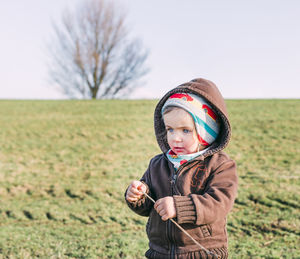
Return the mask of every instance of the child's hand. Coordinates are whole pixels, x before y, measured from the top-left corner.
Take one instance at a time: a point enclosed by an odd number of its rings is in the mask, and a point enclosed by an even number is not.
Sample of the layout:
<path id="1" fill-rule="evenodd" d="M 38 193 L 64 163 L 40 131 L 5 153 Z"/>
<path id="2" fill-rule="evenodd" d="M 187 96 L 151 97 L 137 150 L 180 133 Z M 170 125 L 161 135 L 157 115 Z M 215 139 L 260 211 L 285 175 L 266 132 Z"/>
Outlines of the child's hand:
<path id="1" fill-rule="evenodd" d="M 134 202 L 142 198 L 143 195 L 146 191 L 146 187 L 142 182 L 138 181 L 132 181 L 132 182 L 129 187 L 126 194 L 126 200 L 128 200 L 130 202 Z"/>
<path id="2" fill-rule="evenodd" d="M 154 206 L 155 209 L 162 218 L 163 221 L 176 217 L 176 211 L 174 202 L 174 198 L 170 196 L 167 196 L 156 201 L 155 205 Z"/>

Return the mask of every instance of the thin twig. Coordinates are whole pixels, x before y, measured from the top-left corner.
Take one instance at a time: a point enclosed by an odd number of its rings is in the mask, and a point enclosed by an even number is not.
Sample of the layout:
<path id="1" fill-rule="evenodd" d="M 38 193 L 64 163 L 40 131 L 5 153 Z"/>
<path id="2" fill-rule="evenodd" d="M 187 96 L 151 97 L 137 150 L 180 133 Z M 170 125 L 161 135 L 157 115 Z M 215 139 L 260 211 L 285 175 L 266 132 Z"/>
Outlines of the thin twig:
<path id="1" fill-rule="evenodd" d="M 172 219 L 168 219 L 173 223 L 185 234 L 198 246 L 208 254 L 209 254 L 217 258 L 219 258 L 219 256 L 215 254 L 212 252 L 211 252 L 204 247 L 198 242 L 183 228 L 175 221 Z M 148 198 L 154 203 L 155 203 L 155 200 L 151 197 L 145 192 L 144 191 L 144 195 Z"/>

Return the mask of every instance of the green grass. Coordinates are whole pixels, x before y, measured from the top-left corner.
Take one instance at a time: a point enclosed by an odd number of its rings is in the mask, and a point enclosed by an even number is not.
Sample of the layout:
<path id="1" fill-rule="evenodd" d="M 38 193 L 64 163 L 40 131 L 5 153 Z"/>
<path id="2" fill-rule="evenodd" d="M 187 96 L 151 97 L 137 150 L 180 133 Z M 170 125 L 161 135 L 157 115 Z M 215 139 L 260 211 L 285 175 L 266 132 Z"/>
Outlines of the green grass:
<path id="1" fill-rule="evenodd" d="M 148 243 L 145 233 L 146 218 L 136 215 L 127 208 L 123 197 L 125 189 L 131 180 L 139 178 L 145 170 L 151 157 L 160 152 L 155 139 L 153 127 L 153 111 L 157 101 L 129 101 L 105 100 L 103 101 L 0 101 L 0 258 L 143 258 Z M 239 191 L 237 201 L 228 219 L 228 223 L 230 258 L 300 258 L 299 246 L 300 236 L 300 100 L 228 100 L 227 105 L 233 130 L 232 140 L 226 151 L 237 162 L 239 178 Z"/>

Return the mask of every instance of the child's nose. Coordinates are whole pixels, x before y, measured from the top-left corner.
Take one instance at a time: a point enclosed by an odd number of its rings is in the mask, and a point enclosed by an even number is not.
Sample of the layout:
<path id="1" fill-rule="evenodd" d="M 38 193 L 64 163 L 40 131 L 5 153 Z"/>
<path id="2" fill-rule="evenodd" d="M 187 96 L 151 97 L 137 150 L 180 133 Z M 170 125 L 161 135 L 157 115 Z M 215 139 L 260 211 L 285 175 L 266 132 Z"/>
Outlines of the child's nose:
<path id="1" fill-rule="evenodd" d="M 175 133 L 174 136 L 174 141 L 179 142 L 183 141 L 182 140 L 182 138 L 181 134 L 177 133 Z"/>

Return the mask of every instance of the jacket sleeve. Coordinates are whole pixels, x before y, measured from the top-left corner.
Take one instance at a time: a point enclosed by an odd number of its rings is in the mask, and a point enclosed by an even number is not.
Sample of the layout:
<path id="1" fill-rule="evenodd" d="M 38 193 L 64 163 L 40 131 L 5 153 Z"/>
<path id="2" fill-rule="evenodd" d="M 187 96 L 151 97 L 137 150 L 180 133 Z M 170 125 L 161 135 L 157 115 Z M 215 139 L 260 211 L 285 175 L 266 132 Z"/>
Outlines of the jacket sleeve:
<path id="1" fill-rule="evenodd" d="M 142 216 L 149 216 L 151 209 L 152 209 L 154 204 L 149 199 L 144 196 L 142 198 L 135 202 L 130 202 L 126 200 L 126 195 L 128 188 L 127 188 L 125 192 L 125 200 L 129 208 L 135 212 L 136 213 Z M 140 181 L 144 183 L 146 187 L 146 193 L 150 196 L 152 196 L 150 189 L 151 189 L 150 167 L 150 164 L 147 170 L 144 174 Z"/>
<path id="2" fill-rule="evenodd" d="M 179 224 L 186 223 L 192 223 L 197 225 L 206 224 L 210 224 L 219 219 L 226 217 L 230 210 L 232 209 L 237 192 L 238 179 L 236 171 L 236 165 L 234 161 L 229 159 L 224 160 L 216 168 L 212 170 L 207 183 L 204 194 L 200 195 L 196 194 L 192 194 L 185 196 L 174 196 L 174 200 L 177 214 L 177 220 Z"/>

